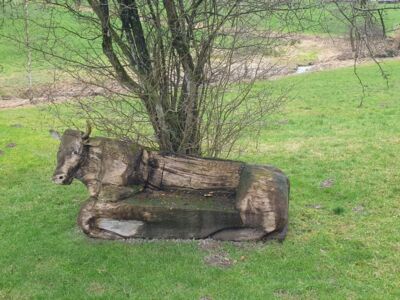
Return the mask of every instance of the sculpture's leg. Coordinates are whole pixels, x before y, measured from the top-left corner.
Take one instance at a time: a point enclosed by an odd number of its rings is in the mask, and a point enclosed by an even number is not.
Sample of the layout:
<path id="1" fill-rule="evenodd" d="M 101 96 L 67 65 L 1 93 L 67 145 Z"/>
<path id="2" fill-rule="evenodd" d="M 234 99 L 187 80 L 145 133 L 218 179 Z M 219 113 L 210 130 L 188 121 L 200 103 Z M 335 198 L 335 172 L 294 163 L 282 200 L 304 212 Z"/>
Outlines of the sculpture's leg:
<path id="1" fill-rule="evenodd" d="M 250 228 L 235 228 L 222 230 L 212 235 L 211 238 L 216 240 L 227 241 L 235 241 L 239 242 L 243 241 L 276 240 L 281 242 L 285 239 L 289 225 L 285 225 L 283 229 L 269 233 L 266 233 L 264 229 Z"/>
<path id="2" fill-rule="evenodd" d="M 124 238 L 114 232 L 110 232 L 106 230 L 102 230 L 98 228 L 95 224 L 97 216 L 95 207 L 96 205 L 97 199 L 91 196 L 86 203 L 82 206 L 78 218 L 78 225 L 80 226 L 84 233 L 91 237 L 95 238 L 108 239 L 121 239 Z"/>
<path id="3" fill-rule="evenodd" d="M 266 235 L 265 231 L 261 229 L 251 228 L 235 228 L 231 229 L 225 229 L 218 232 L 212 235 L 211 238 L 216 240 L 229 241 L 238 241 L 236 242 L 245 241 L 255 241 L 260 240 Z"/>
<path id="4" fill-rule="evenodd" d="M 144 223 L 143 221 L 133 219 L 129 217 L 130 212 L 126 205 L 117 203 L 107 202 L 103 202 L 94 197 L 90 197 L 82 206 L 78 218 L 78 224 L 84 233 L 91 237 L 103 239 L 124 239 L 130 237 L 134 237 L 139 229 L 141 228 Z M 146 213 L 139 212 L 133 216 L 144 221 L 147 217 Z"/>
<path id="5" fill-rule="evenodd" d="M 258 228 L 264 231 L 265 235 L 273 233 L 275 234 L 280 233 L 280 239 L 284 239 L 287 230 L 288 212 L 289 182 L 287 178 L 282 172 L 275 168 L 266 166 L 262 166 L 246 165 L 243 169 L 241 175 L 237 195 L 236 206 L 239 211 L 244 226 L 252 228 Z"/>

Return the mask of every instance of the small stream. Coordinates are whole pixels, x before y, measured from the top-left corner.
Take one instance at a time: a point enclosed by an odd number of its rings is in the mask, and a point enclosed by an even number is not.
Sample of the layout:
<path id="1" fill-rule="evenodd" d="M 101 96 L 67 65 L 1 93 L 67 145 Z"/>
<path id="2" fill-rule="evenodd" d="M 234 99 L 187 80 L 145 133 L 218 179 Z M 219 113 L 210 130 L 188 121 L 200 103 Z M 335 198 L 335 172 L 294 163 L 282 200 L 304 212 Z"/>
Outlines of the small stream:
<path id="1" fill-rule="evenodd" d="M 295 74 L 301 74 L 309 72 L 313 69 L 314 69 L 315 66 L 313 65 L 309 65 L 305 66 L 298 66 L 296 70 Z"/>

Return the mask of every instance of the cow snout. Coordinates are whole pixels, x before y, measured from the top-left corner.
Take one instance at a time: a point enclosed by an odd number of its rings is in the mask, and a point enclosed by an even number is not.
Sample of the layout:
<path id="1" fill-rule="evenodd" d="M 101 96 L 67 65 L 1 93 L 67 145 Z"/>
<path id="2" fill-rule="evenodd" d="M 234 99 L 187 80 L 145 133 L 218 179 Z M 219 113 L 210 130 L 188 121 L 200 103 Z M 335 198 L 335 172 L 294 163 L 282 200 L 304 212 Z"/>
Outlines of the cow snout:
<path id="1" fill-rule="evenodd" d="M 57 174 L 55 175 L 54 175 L 52 179 L 54 183 L 59 184 L 69 184 L 73 181 L 71 180 L 64 174 Z"/>

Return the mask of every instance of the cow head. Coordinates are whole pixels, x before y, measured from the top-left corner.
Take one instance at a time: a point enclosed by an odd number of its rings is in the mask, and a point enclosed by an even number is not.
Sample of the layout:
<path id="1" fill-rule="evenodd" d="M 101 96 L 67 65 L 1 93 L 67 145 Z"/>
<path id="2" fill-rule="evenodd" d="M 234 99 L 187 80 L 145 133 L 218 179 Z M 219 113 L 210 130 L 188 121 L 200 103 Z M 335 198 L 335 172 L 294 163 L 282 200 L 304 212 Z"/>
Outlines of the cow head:
<path id="1" fill-rule="evenodd" d="M 78 169 L 83 157 L 84 151 L 85 142 L 88 141 L 91 130 L 90 124 L 88 123 L 86 133 L 76 130 L 67 129 L 64 133 L 60 138 L 61 141 L 57 155 L 57 166 L 54 172 L 52 179 L 54 183 L 61 184 L 71 184 L 73 180 L 75 174 Z"/>

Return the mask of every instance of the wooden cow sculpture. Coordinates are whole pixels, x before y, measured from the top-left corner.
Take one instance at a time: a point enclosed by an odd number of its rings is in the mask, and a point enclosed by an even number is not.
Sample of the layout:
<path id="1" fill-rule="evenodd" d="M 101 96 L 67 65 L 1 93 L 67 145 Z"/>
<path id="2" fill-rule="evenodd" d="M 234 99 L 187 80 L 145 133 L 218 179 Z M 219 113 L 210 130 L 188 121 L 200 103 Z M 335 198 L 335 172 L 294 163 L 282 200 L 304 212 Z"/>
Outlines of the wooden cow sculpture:
<path id="1" fill-rule="evenodd" d="M 205 238 L 210 237 L 221 240 L 258 240 L 274 236 L 283 241 L 287 231 L 288 215 L 289 180 L 281 171 L 271 166 L 250 165 L 235 161 L 208 159 L 150 151 L 132 142 L 99 137 L 90 138 L 90 125 L 86 133 L 69 129 L 63 133 L 57 157 L 57 166 L 53 176 L 53 182 L 60 184 L 70 184 L 75 178 L 83 182 L 89 190 L 90 198 L 83 206 L 78 218 L 78 223 L 85 233 L 92 237 L 108 239 L 141 238 Z"/>

